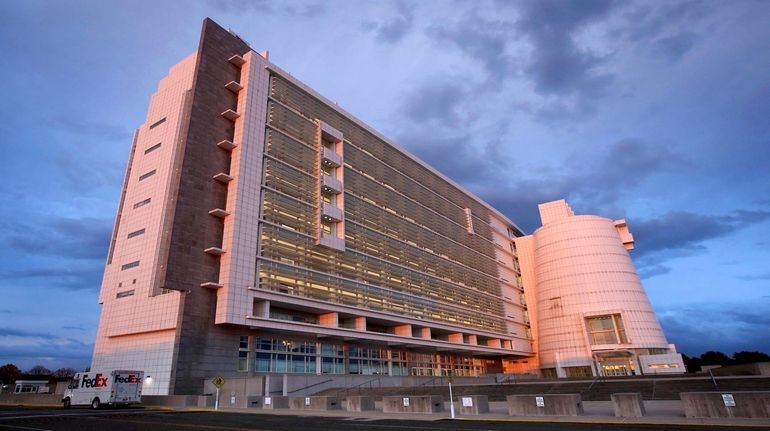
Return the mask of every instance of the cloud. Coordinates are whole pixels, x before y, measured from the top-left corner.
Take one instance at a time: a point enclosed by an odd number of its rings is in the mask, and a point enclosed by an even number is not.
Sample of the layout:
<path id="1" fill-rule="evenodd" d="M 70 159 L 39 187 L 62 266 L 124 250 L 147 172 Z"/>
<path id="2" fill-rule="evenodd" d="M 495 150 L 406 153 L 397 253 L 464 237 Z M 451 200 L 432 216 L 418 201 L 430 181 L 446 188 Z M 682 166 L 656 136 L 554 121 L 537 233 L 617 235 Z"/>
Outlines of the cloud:
<path id="1" fill-rule="evenodd" d="M 514 59 L 507 51 L 508 41 L 513 38 L 509 23 L 501 21 L 495 22 L 484 19 L 476 15 L 472 15 L 454 26 L 446 25 L 432 26 L 427 29 L 427 35 L 437 41 L 442 42 L 448 42 L 458 48 L 466 55 L 475 61 L 480 62 L 487 74 L 493 82 L 500 83 L 512 75 L 516 69 Z"/>
<path id="2" fill-rule="evenodd" d="M 7 284 L 19 285 L 17 284 L 39 285 L 51 287 L 56 287 L 71 291 L 90 289 L 98 289 L 101 283 L 101 279 L 103 270 L 103 262 L 98 262 L 91 266 L 67 267 L 56 266 L 36 267 L 24 269 L 12 269 L 0 271 L 0 279 L 6 280 Z"/>
<path id="3" fill-rule="evenodd" d="M 681 32 L 677 34 L 661 38 L 655 41 L 653 47 L 655 52 L 662 56 L 670 62 L 675 62 L 681 59 L 695 44 L 698 38 L 697 34 L 690 32 Z"/>
<path id="4" fill-rule="evenodd" d="M 93 350 L 93 344 L 66 337 L 49 339 L 39 342 L 16 345 L 0 344 L 0 363 L 13 363 L 23 369 L 28 369 L 35 365 L 43 365 L 53 369 L 64 367 L 72 367 L 78 369 L 82 369 L 90 363 Z"/>
<path id="5" fill-rule="evenodd" d="M 629 224 L 635 239 L 636 247 L 632 255 L 642 279 L 668 273 L 671 269 L 662 263 L 670 260 L 705 252 L 708 248 L 703 244 L 709 240 L 729 235 L 743 228 L 770 219 L 770 211 L 757 211 L 735 210 L 725 215 L 706 215 L 683 211 L 673 211 L 660 216 L 644 220 L 630 220 Z"/>
<path id="6" fill-rule="evenodd" d="M 368 22 L 364 24 L 364 29 L 375 34 L 376 39 L 386 43 L 395 44 L 402 40 L 411 30 L 414 24 L 414 15 L 413 11 L 407 3 L 403 1 L 396 2 L 397 14 L 389 19 L 381 22 Z"/>
<path id="7" fill-rule="evenodd" d="M 458 106 L 465 98 L 466 91 L 456 82 L 432 80 L 420 86 L 407 97 L 404 106 L 404 113 L 408 116 L 409 120 L 418 123 L 422 123 L 430 121 L 435 121 L 446 127 L 458 126 L 459 117 Z"/>
<path id="8" fill-rule="evenodd" d="M 755 281 L 766 280 L 770 280 L 770 272 L 765 272 L 767 273 L 749 275 L 745 275 L 737 277 L 738 278 L 745 281 Z"/>
<path id="9" fill-rule="evenodd" d="M 8 243 L 21 253 L 41 256 L 46 255 L 64 257 L 71 259 L 105 259 L 113 225 L 112 220 L 92 218 L 70 218 L 62 217 L 49 220 L 42 219 L 36 224 L 23 224 L 15 227 L 6 235 Z"/>
<path id="10" fill-rule="evenodd" d="M 55 335 L 48 333 L 31 331 L 19 329 L 12 328 L 0 327 L 0 337 L 15 337 L 28 338 L 45 339 L 49 340 L 58 338 Z"/>
<path id="11" fill-rule="evenodd" d="M 536 90 L 542 94 L 574 94 L 598 95 L 613 79 L 612 74 L 600 72 L 600 67 L 605 59 L 585 48 L 579 47 L 576 41 L 577 32 L 607 17 L 615 6 L 615 2 L 608 0 L 590 0 L 572 1 L 550 0 L 543 1 L 532 0 L 521 3 L 521 16 L 517 23 L 517 27 L 532 43 L 531 55 L 526 70 L 535 85 Z"/>
<path id="12" fill-rule="evenodd" d="M 750 302 L 693 303 L 667 307 L 658 312 L 660 322 L 669 341 L 676 344 L 679 351 L 692 356 L 711 350 L 723 351 L 729 355 L 736 351 L 759 351 L 770 352 L 770 341 L 765 337 L 757 337 L 756 334 L 770 333 L 770 301 L 765 298 L 759 298 Z"/>
<path id="13" fill-rule="evenodd" d="M 679 154 L 665 147 L 632 139 L 624 139 L 609 146 L 600 158 L 584 160 L 578 153 L 568 158 L 562 167 L 546 168 L 529 167 L 534 178 L 525 178 L 509 181 L 505 187 L 494 183 L 479 191 L 481 197 L 506 214 L 528 233 L 541 225 L 537 205 L 544 202 L 565 198 L 580 212 L 580 207 L 592 214 L 603 214 L 609 216 L 621 215 L 623 210 L 616 207 L 622 194 L 630 191 L 652 177 L 685 168 L 689 165 Z"/>
<path id="14" fill-rule="evenodd" d="M 675 250 L 699 250 L 702 242 L 715 238 L 725 236 L 750 225 L 764 221 L 770 218 L 770 211 L 757 211 L 735 210 L 725 215 L 706 215 L 683 211 L 673 211 L 657 217 L 644 220 L 633 220 L 632 228 L 639 249 L 635 253 L 637 257 L 641 257 L 662 251 Z"/>
<path id="15" fill-rule="evenodd" d="M 290 3 L 286 2 L 276 2 L 268 0 L 208 0 L 209 5 L 223 12 L 235 14 L 252 13 L 271 15 L 277 13 L 282 13 L 290 16 L 313 17 L 321 14 L 326 10 L 325 6 L 322 2 L 308 1 L 302 1 Z"/>

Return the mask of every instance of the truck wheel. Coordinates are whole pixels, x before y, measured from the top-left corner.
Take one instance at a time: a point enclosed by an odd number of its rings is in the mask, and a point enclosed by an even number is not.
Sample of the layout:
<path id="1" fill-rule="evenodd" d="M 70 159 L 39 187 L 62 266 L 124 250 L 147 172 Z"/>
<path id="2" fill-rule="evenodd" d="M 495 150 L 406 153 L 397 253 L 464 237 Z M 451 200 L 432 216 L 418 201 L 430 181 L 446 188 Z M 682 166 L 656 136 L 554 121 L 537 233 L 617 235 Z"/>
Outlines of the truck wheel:
<path id="1" fill-rule="evenodd" d="M 94 409 L 98 409 L 100 405 L 100 401 L 99 398 L 96 398 L 92 401 L 91 406 Z"/>
<path id="2" fill-rule="evenodd" d="M 68 398 L 67 398 L 63 400 L 63 408 L 65 409 L 69 409 L 71 406 L 71 400 Z"/>

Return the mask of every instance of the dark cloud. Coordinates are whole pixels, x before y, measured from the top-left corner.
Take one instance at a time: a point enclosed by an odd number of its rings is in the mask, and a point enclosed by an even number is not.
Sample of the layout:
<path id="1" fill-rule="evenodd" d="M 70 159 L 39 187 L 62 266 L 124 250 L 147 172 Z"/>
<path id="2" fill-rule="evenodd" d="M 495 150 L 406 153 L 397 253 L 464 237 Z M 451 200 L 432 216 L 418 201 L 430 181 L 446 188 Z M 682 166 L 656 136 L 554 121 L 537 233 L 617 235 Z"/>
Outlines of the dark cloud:
<path id="1" fill-rule="evenodd" d="M 693 356 L 711 350 L 723 351 L 729 355 L 736 351 L 759 351 L 770 352 L 770 340 L 765 337 L 757 337 L 757 334 L 770 334 L 770 301 L 764 298 L 760 298 L 749 303 L 731 303 L 727 302 L 688 304 L 665 308 L 658 313 L 661 324 L 669 341 L 675 344 L 680 352 Z"/>
<path id="2" fill-rule="evenodd" d="M 39 332 L 13 328 L 0 327 L 0 337 L 15 337 L 28 338 L 49 339 L 47 340 L 58 338 L 54 335 L 49 333 Z"/>
<path id="3" fill-rule="evenodd" d="M 655 41 L 653 47 L 654 51 L 662 56 L 670 62 L 675 62 L 682 58 L 686 53 L 690 51 L 698 39 L 698 35 L 691 32 L 681 32 L 674 35 L 663 37 Z"/>
<path id="4" fill-rule="evenodd" d="M 321 2 L 315 1 L 279 2 L 267 0 L 208 0 L 209 5 L 226 13 L 241 14 L 248 12 L 269 15 L 277 13 L 283 13 L 291 16 L 312 17 L 323 13 L 326 9 L 325 5 Z"/>
<path id="5" fill-rule="evenodd" d="M 472 59 L 481 63 L 491 80 L 498 83 L 503 81 L 516 71 L 514 59 L 507 52 L 507 44 L 514 36 L 510 27 L 510 23 L 489 21 L 477 16 L 471 16 L 453 27 L 445 26 L 433 26 L 428 28 L 427 35 L 440 42 L 448 42 L 456 46 L 466 55 Z"/>
<path id="6" fill-rule="evenodd" d="M 524 230 L 530 232 L 541 225 L 537 208 L 537 204 L 558 199 L 566 198 L 579 213 L 583 207 L 587 213 L 604 215 L 614 217 L 621 215 L 624 211 L 616 206 L 622 194 L 632 190 L 646 180 L 654 176 L 685 168 L 688 163 L 680 156 L 668 148 L 649 144 L 636 140 L 627 139 L 612 144 L 597 160 L 586 160 L 577 154 L 568 158 L 564 166 L 554 169 L 539 169 L 529 166 L 536 178 L 510 181 L 504 187 L 497 184 L 490 184 L 483 190 L 479 191 L 480 196 L 506 214 Z"/>
<path id="7" fill-rule="evenodd" d="M 457 127 L 459 105 L 465 98 L 465 91 L 457 83 L 438 81 L 430 81 L 420 86 L 407 97 L 404 106 L 404 113 L 408 116 L 409 120 L 418 123 L 423 123 L 429 121 L 436 121 L 447 127 L 453 126 Z"/>
<path id="8" fill-rule="evenodd" d="M 738 278 L 745 281 L 753 281 L 770 280 L 770 272 L 766 272 L 768 273 L 759 274 L 747 275 L 739 276 L 736 278 Z"/>
<path id="9" fill-rule="evenodd" d="M 209 5 L 228 13 L 243 13 L 244 11 L 259 12 L 267 14 L 270 14 L 274 12 L 273 6 L 276 3 L 269 0 L 208 0 Z"/>
<path id="10" fill-rule="evenodd" d="M 103 263 L 99 261 L 90 266 L 73 267 L 69 266 L 65 267 L 59 266 L 61 264 L 51 264 L 51 266 L 22 269 L 11 269 L 0 271 L 0 279 L 5 280 L 7 285 L 25 285 L 49 287 L 53 287 L 75 291 L 75 290 L 98 289 L 101 283 L 103 267 Z"/>
<path id="11" fill-rule="evenodd" d="M 91 218 L 55 218 L 51 220 L 42 219 L 33 225 L 19 224 L 6 234 L 8 243 L 20 252 L 32 255 L 50 255 L 74 259 L 105 259 L 113 225 L 112 220 Z"/>
<path id="12" fill-rule="evenodd" d="M 527 36 L 532 45 L 531 55 L 526 71 L 534 83 L 537 91 L 543 94 L 573 94 L 598 95 L 613 79 L 611 74 L 601 72 L 599 66 L 603 65 L 604 59 L 596 54 L 584 48 L 579 47 L 575 41 L 576 32 L 607 17 L 613 10 L 615 2 L 608 0 L 588 0 L 572 1 L 550 0 L 543 1 L 533 0 L 523 2 L 517 27 L 521 33 Z"/>
<path id="13" fill-rule="evenodd" d="M 94 144 L 93 140 L 98 140 L 99 142 L 112 141 L 123 144 L 130 141 L 132 136 L 132 132 L 124 127 L 102 122 L 91 121 L 87 119 L 75 117 L 60 117 L 51 123 L 51 126 L 61 131 L 83 138 L 79 145 L 83 147 L 87 147 Z"/>
<path id="14" fill-rule="evenodd" d="M 30 343 L 23 345 L 12 345 L 6 344 L 0 345 L 0 363 L 13 363 L 24 369 L 41 364 L 52 369 L 69 366 L 80 370 L 90 364 L 94 345 L 70 338 L 56 338 L 34 343 Z"/>
<path id="15" fill-rule="evenodd" d="M 373 32 L 376 38 L 380 41 L 393 44 L 397 43 L 405 37 L 411 30 L 414 24 L 414 17 L 413 10 L 404 1 L 396 2 L 396 7 L 397 11 L 396 15 L 387 20 L 379 22 L 367 22 L 364 26 L 365 30 Z"/>
<path id="16" fill-rule="evenodd" d="M 737 210 L 725 215 L 706 215 L 683 211 L 675 211 L 650 219 L 628 221 L 635 237 L 638 248 L 635 252 L 635 256 L 639 258 L 662 251 L 691 250 L 702 250 L 702 242 L 712 239 L 725 236 L 745 227 L 770 219 L 770 211 L 754 211 Z"/>
<path id="17" fill-rule="evenodd" d="M 648 278 L 669 272 L 671 268 L 663 263 L 672 259 L 694 255 L 708 250 L 704 243 L 709 240 L 729 235 L 743 228 L 770 219 L 770 211 L 754 211 L 736 210 L 726 215 L 705 215 L 682 211 L 669 212 L 661 216 L 645 220 L 629 220 L 629 225 L 635 239 L 635 249 L 632 255 L 638 269 L 641 278 Z"/>
<path id="18" fill-rule="evenodd" d="M 693 0 L 689 1 L 659 2 L 655 3 L 641 2 L 626 10 L 621 16 L 626 19 L 622 22 L 621 27 L 615 30 L 615 36 L 624 37 L 634 42 L 640 42 L 648 40 L 659 40 L 672 30 L 684 27 L 691 27 L 693 22 L 698 21 L 708 14 L 714 3 Z"/>

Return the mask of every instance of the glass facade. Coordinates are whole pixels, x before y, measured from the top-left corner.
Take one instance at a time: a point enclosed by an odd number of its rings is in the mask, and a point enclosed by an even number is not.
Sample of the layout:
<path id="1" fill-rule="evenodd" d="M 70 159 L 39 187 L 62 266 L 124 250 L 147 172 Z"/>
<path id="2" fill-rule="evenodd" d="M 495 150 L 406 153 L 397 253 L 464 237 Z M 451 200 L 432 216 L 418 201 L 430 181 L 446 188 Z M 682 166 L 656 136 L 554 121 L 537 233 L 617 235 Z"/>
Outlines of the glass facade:
<path id="1" fill-rule="evenodd" d="M 254 368 L 255 372 L 323 374 L 347 374 L 404 376 L 408 375 L 427 376 L 445 376 L 451 373 L 458 376 L 473 376 L 496 371 L 500 366 L 500 359 L 480 359 L 464 355 L 427 353 L 389 349 L 376 346 L 333 342 L 323 342 L 285 338 L 255 337 L 254 354 L 255 359 Z"/>
<path id="2" fill-rule="evenodd" d="M 258 261 L 258 289 L 360 308 L 381 311 L 499 333 L 507 332 L 501 297 L 501 285 L 490 223 L 489 209 L 371 133 L 280 77 L 274 74 L 270 79 L 262 191 L 262 212 Z M 340 222 L 318 216 L 318 206 L 324 203 L 336 204 L 335 196 L 319 186 L 326 174 L 333 174 L 344 183 L 344 253 L 318 246 L 317 235 L 336 235 Z M 319 162 L 319 153 L 335 147 L 327 139 L 319 139 L 319 119 L 342 132 L 344 161 L 340 168 L 330 168 Z M 468 234 L 466 217 L 472 217 L 473 234 Z M 330 170 L 344 170 L 340 176 Z"/>

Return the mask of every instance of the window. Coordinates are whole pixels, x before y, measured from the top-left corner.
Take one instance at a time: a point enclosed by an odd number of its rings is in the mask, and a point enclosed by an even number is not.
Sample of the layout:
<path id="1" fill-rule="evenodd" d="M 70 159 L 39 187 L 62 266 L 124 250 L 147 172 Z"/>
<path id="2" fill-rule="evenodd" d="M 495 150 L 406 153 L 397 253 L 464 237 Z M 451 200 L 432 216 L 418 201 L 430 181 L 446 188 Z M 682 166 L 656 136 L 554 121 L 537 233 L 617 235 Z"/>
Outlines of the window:
<path id="1" fill-rule="evenodd" d="M 127 236 L 128 239 L 133 238 L 137 236 L 141 235 L 145 233 L 145 229 L 144 228 L 130 233 Z"/>
<path id="2" fill-rule="evenodd" d="M 324 174 L 332 176 L 334 175 L 335 168 L 331 166 L 325 164 L 321 164 L 321 169 Z"/>
<path id="3" fill-rule="evenodd" d="M 161 142 L 150 147 L 144 151 L 144 154 L 147 154 L 161 147 Z"/>
<path id="4" fill-rule="evenodd" d="M 238 364 L 238 371 L 248 371 L 248 336 L 240 336 L 239 339 Z"/>
<path id="5" fill-rule="evenodd" d="M 144 200 L 136 203 L 133 206 L 134 209 L 136 209 L 143 206 L 148 204 L 151 202 L 151 198 L 148 198 Z"/>
<path id="6" fill-rule="evenodd" d="M 322 220 L 321 223 L 321 228 L 322 232 L 328 235 L 332 235 L 334 231 L 334 223 L 330 221 Z"/>
<path id="7" fill-rule="evenodd" d="M 135 290 L 131 290 L 119 292 L 117 293 L 116 298 L 122 298 L 130 296 L 133 296 L 135 292 Z"/>
<path id="8" fill-rule="evenodd" d="M 141 181 L 156 174 L 156 170 L 154 169 L 144 174 L 139 177 L 139 181 Z"/>
<path id="9" fill-rule="evenodd" d="M 162 124 L 166 121 L 166 117 L 164 117 L 149 126 L 149 129 L 152 129 Z"/>
<path id="10" fill-rule="evenodd" d="M 321 193 L 321 197 L 322 201 L 330 204 L 335 203 L 335 204 L 337 203 L 332 200 L 336 197 L 333 194 L 322 191 Z"/>
<path id="11" fill-rule="evenodd" d="M 622 319 L 620 314 L 609 315 L 590 317 L 586 319 L 586 324 L 591 345 L 610 344 L 628 344 Z"/>
<path id="12" fill-rule="evenodd" d="M 137 267 L 139 266 L 140 261 L 136 261 L 132 262 L 122 265 L 121 270 L 125 270 Z"/>

